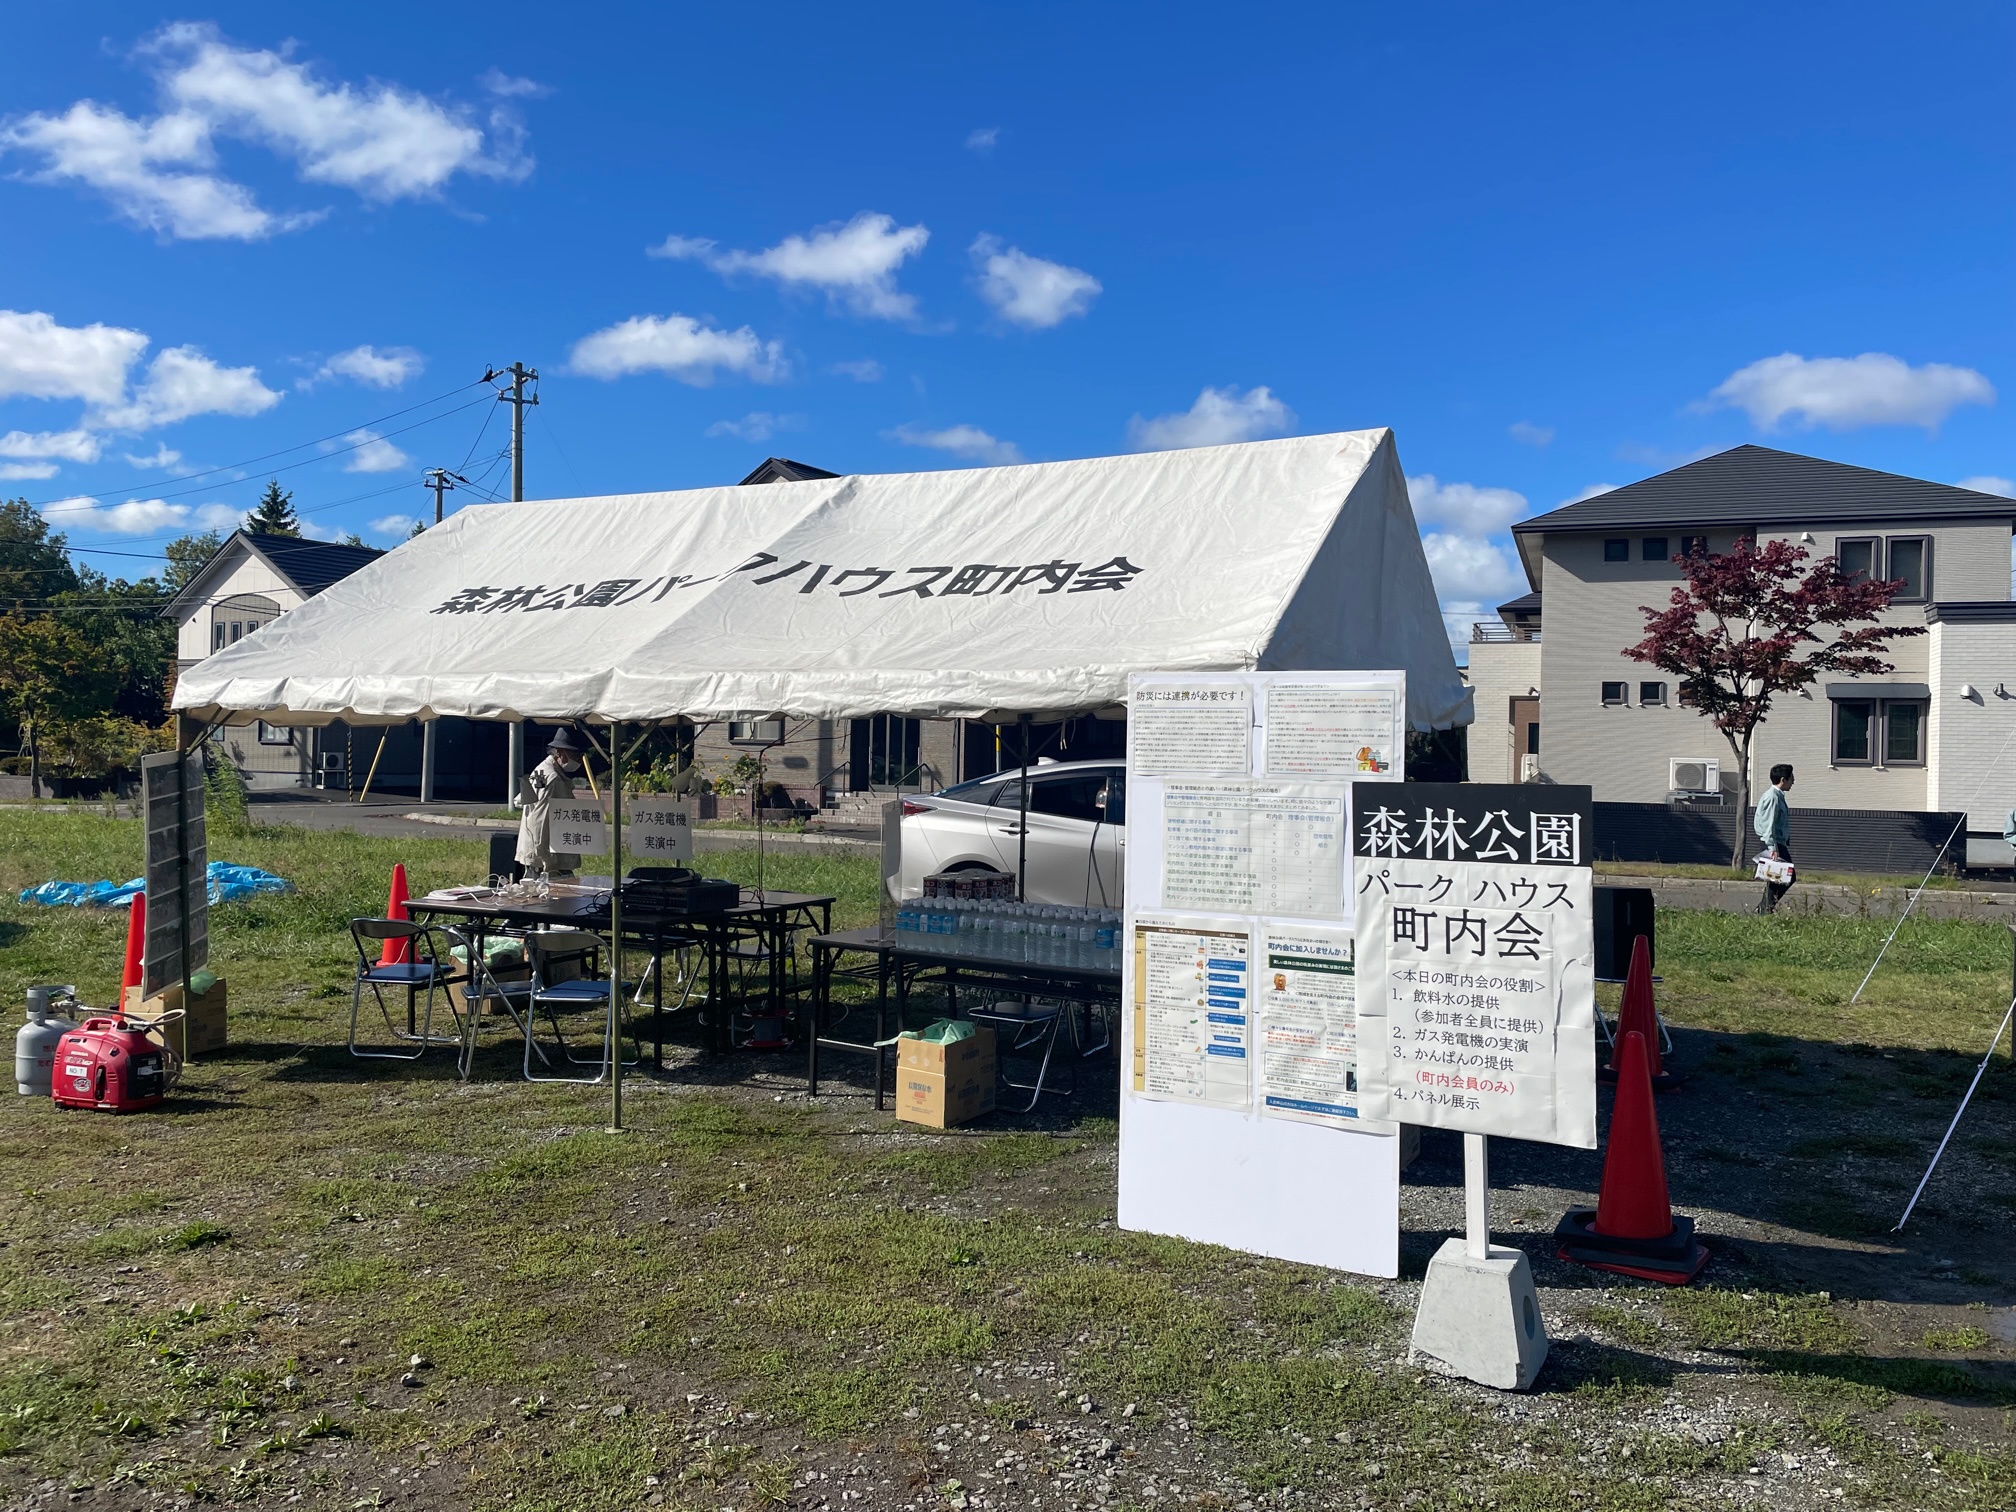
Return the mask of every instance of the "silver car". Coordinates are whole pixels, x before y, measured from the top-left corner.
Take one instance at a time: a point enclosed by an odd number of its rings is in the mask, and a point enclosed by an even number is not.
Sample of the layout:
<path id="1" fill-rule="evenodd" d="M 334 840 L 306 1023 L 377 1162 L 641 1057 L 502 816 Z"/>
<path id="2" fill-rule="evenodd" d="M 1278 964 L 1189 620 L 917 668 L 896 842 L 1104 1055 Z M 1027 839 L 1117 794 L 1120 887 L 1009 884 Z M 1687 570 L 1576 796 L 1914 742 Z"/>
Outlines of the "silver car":
<path id="1" fill-rule="evenodd" d="M 1027 901 L 1058 905 L 1121 907 L 1126 836 L 1124 763 L 1108 760 L 1064 763 L 1044 761 L 1029 768 L 1025 894 Z M 925 876 L 942 871 L 1016 872 L 1022 851 L 1020 769 L 1010 769 L 932 794 L 907 795 L 902 803 L 900 867 L 891 879 L 891 890 L 900 898 L 920 896 Z"/>

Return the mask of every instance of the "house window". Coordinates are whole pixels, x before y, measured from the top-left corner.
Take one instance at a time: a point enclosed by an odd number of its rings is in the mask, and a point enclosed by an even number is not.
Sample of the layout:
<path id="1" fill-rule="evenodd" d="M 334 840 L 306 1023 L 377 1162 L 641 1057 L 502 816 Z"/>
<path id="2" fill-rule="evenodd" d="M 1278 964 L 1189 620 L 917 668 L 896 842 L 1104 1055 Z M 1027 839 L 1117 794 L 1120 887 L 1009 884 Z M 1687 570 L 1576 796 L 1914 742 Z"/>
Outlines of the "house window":
<path id="1" fill-rule="evenodd" d="M 1871 737 L 1877 704 L 1868 700 L 1835 700 L 1834 705 L 1834 722 L 1833 759 L 1836 765 L 1867 765 L 1871 763 L 1872 742 Z"/>
<path id="2" fill-rule="evenodd" d="M 732 745 L 768 745 L 780 742 L 784 739 L 784 720 L 780 718 L 758 721 L 729 721 L 729 739 Z"/>
<path id="3" fill-rule="evenodd" d="M 227 626 L 223 623 L 219 623 L 213 626 L 213 651 L 223 649 L 227 643 Z"/>
<path id="4" fill-rule="evenodd" d="M 1704 535 L 1688 535 L 1680 538 L 1681 543 L 1679 555 L 1683 557 L 1706 556 L 1708 552 L 1708 538 Z"/>
<path id="5" fill-rule="evenodd" d="M 1670 560 L 1669 541 L 1667 537 L 1646 537 L 1641 540 L 1641 559 L 1650 562 L 1664 562 Z"/>
<path id="6" fill-rule="evenodd" d="M 1628 684 L 1622 681 L 1606 681 L 1601 684 L 1601 698 L 1604 706 L 1625 706 L 1628 701 Z"/>
<path id="7" fill-rule="evenodd" d="M 1888 577 L 1902 582 L 1893 601 L 1899 603 L 1928 601 L 1930 597 L 1930 537 L 1911 537 L 1890 537 L 1887 543 Z"/>
<path id="8" fill-rule="evenodd" d="M 1926 704 L 1915 701 L 1886 701 L 1883 706 L 1884 720 L 1884 761 L 1889 766 L 1922 766 L 1924 759 L 1923 747 Z"/>
<path id="9" fill-rule="evenodd" d="M 1630 541 L 1626 539 L 1605 539 L 1604 544 L 1604 562 L 1624 562 L 1630 560 Z"/>
<path id="10" fill-rule="evenodd" d="M 244 624 L 238 620 L 230 623 L 230 642 L 234 644 L 242 638 L 244 631 Z"/>
<path id="11" fill-rule="evenodd" d="M 256 727 L 258 743 L 262 745 L 289 746 L 293 744 L 293 730 L 289 727 L 271 725 L 264 721 L 258 721 Z"/>
<path id="12" fill-rule="evenodd" d="M 1836 554 L 1842 576 L 1850 581 L 1869 581 L 1881 575 L 1881 541 L 1875 538 L 1839 539 L 1836 546 Z"/>
<path id="13" fill-rule="evenodd" d="M 1667 702 L 1667 685 L 1662 681 L 1644 681 L 1639 684 L 1639 703 L 1641 707 L 1664 707 Z"/>

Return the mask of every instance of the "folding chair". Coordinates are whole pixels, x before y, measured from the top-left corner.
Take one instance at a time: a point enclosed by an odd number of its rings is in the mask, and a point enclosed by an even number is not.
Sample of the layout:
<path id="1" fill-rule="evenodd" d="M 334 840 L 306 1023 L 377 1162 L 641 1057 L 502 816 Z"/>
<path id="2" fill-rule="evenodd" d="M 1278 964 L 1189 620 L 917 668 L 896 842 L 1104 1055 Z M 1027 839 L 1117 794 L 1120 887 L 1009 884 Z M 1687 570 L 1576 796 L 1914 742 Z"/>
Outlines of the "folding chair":
<path id="1" fill-rule="evenodd" d="M 609 1058 L 619 1050 L 611 1045 L 608 1023 L 610 981 L 598 973 L 597 962 L 605 942 L 587 931 L 564 929 L 537 930 L 526 935 L 527 958 L 533 972 L 525 1022 L 524 1078 L 530 1081 L 553 1081 L 596 1086 L 606 1078 Z M 553 1076 L 534 1074 L 531 1059 L 536 1052 L 546 1065 L 554 1062 L 536 1042 L 536 1023 L 542 1013 L 551 1027 L 561 1058 L 574 1065 L 596 1064 L 600 1069 L 594 1077 Z M 603 1015 L 602 1048 L 594 1058 L 576 1055 L 567 1042 L 560 1018 L 564 1014 L 598 1013 Z M 622 1061 L 624 1067 L 634 1066 L 642 1056 L 641 1044 L 619 1006 L 622 1021 L 615 1030 L 618 1035 L 628 1028 L 638 1057 Z M 617 983 L 618 1001 L 635 987 L 634 983 Z"/>
<path id="2" fill-rule="evenodd" d="M 358 918 L 351 920 L 350 929 L 358 954 L 348 1041 L 349 1053 L 358 1058 L 416 1060 L 432 1047 L 462 1046 L 465 1039 L 451 999 L 448 1010 L 457 1020 L 457 1033 L 451 1036 L 434 1036 L 430 1027 L 435 991 L 461 979 L 440 959 L 434 943 L 435 930 L 425 924 L 390 919 Z M 373 992 L 388 1031 L 394 1039 L 414 1044 L 412 1050 L 375 1050 L 359 1048 L 358 1033 L 362 991 L 368 986 Z M 383 995 L 387 987 L 405 991 L 407 1026 L 402 1032 L 393 1021 Z M 382 964 L 383 945 L 392 941 L 407 941 L 406 962 Z M 425 989 L 426 1008 L 416 1025 L 414 1000 Z"/>
<path id="3" fill-rule="evenodd" d="M 1032 1093 L 1025 1106 L 1004 1110 L 1024 1113 L 1033 1111 L 1045 1091 L 1068 1097 L 1076 1094 L 1076 1069 L 1073 1063 L 1071 1086 L 1064 1089 L 1046 1088 L 1047 1073 L 1060 1035 L 1073 1015 L 1067 1005 L 1030 999 L 1000 1001 L 984 1007 L 967 1008 L 964 1015 L 976 1024 L 988 1024 L 996 1030 L 998 1047 L 997 1072 L 999 1088 Z M 1008 1073 L 1006 1057 L 1009 1052 L 1033 1051 L 1040 1044 L 1042 1055 L 1034 1082 L 1018 1082 Z"/>

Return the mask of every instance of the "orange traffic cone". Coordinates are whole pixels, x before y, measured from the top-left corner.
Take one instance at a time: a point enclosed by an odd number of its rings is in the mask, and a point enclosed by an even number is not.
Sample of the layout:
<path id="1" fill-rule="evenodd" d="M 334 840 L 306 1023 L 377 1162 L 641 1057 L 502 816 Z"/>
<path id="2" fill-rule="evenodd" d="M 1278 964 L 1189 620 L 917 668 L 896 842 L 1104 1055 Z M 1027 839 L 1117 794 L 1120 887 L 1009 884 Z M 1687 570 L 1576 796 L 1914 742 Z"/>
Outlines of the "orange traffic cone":
<path id="1" fill-rule="evenodd" d="M 404 863 L 396 863 L 391 878 L 386 915 L 390 920 L 405 921 L 410 917 L 406 905 L 410 897 Z M 405 964 L 410 958 L 411 941 L 406 939 L 385 940 L 382 948 L 380 965 Z"/>
<path id="2" fill-rule="evenodd" d="M 1647 937 L 1641 934 L 1634 939 L 1630 964 L 1620 1006 L 1610 1060 L 1599 1073 L 1604 1081 L 1617 1081 L 1622 1046 L 1627 1036 L 1635 1032 L 1642 1036 L 1647 1054 L 1651 1083 L 1655 1089 L 1664 1089 L 1677 1083 L 1681 1077 L 1663 1066 L 1660 1029 L 1653 998 L 1649 944 Z"/>
<path id="3" fill-rule="evenodd" d="M 1708 1259 L 1706 1248 L 1695 1238 L 1693 1219 L 1672 1215 L 1652 1089 L 1646 1036 L 1636 1030 L 1619 1034 L 1618 1079 L 1597 1209 L 1571 1209 L 1556 1228 L 1558 1257 L 1598 1269 L 1672 1285 L 1685 1284 L 1698 1276 Z"/>
<path id="4" fill-rule="evenodd" d="M 144 946 L 146 935 L 146 899 L 144 892 L 133 895 L 130 902 L 129 927 L 126 946 L 119 1008 L 123 1011 L 127 1005 L 129 990 L 142 987 Z"/>

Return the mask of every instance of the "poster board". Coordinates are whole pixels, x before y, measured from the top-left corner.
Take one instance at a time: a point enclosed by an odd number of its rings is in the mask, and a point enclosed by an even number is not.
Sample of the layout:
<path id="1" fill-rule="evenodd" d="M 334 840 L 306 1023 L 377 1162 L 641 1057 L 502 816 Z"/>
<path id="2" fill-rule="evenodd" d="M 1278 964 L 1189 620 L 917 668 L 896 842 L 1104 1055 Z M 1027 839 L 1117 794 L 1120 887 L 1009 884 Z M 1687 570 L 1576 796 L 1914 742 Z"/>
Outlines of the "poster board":
<path id="1" fill-rule="evenodd" d="M 151 997 L 207 965 L 207 847 L 203 758 L 200 751 L 185 753 L 170 751 L 143 756 L 141 768 L 145 856 L 143 874 L 146 903 L 146 933 L 143 949 L 143 996 Z"/>
<path id="2" fill-rule="evenodd" d="M 1272 673 L 1138 674 L 1130 678 L 1126 945 L 1123 962 L 1119 1215 L 1121 1226 L 1382 1277 L 1398 1275 L 1400 1126 L 1371 1118 L 1359 1103 L 1349 830 L 1355 789 L 1403 779 L 1406 695 L 1404 673 Z"/>
<path id="3" fill-rule="evenodd" d="M 1588 1148 L 1596 1147 L 1594 952 L 1591 851 L 1593 813 L 1590 788 L 1560 785 L 1411 784 L 1356 807 L 1351 837 L 1358 926 L 1363 1094 L 1366 1112 L 1412 1124 Z"/>

